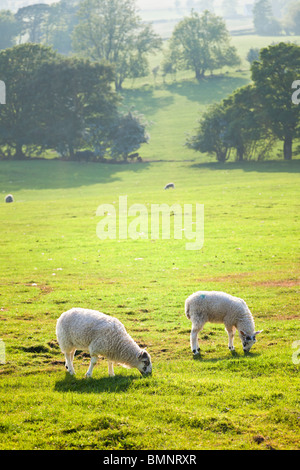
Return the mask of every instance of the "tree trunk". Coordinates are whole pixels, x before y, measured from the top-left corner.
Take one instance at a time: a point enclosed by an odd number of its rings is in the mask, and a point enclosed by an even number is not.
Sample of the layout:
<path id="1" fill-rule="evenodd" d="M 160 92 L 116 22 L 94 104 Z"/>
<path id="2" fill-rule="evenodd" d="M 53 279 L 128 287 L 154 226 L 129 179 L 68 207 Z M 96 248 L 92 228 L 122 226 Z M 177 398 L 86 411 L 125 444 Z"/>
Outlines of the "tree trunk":
<path id="1" fill-rule="evenodd" d="M 241 162 L 243 161 L 244 149 L 243 147 L 238 147 L 237 150 L 238 161 Z"/>
<path id="2" fill-rule="evenodd" d="M 115 90 L 118 92 L 122 91 L 122 85 L 123 81 L 120 76 L 119 79 L 116 75 L 115 82 Z"/>
<path id="3" fill-rule="evenodd" d="M 69 158 L 72 160 L 74 160 L 75 153 L 73 144 L 71 143 L 68 144 L 69 152 Z"/>
<path id="4" fill-rule="evenodd" d="M 205 70 L 202 69 L 201 71 L 199 68 L 195 68 L 195 77 L 199 82 L 204 76 Z"/>
<path id="5" fill-rule="evenodd" d="M 17 143 L 15 148 L 15 152 L 14 157 L 16 159 L 23 159 L 25 158 L 25 154 L 24 154 L 22 149 L 23 145 L 24 144 L 18 143 Z"/>
<path id="6" fill-rule="evenodd" d="M 227 155 L 228 149 L 222 150 L 224 149 L 220 150 L 219 150 L 216 152 L 217 158 L 218 161 L 223 163 L 226 162 L 227 158 Z"/>
<path id="7" fill-rule="evenodd" d="M 289 136 L 285 136 L 284 143 L 283 152 L 284 150 L 284 159 L 287 160 L 291 160 L 292 158 L 292 138 Z"/>

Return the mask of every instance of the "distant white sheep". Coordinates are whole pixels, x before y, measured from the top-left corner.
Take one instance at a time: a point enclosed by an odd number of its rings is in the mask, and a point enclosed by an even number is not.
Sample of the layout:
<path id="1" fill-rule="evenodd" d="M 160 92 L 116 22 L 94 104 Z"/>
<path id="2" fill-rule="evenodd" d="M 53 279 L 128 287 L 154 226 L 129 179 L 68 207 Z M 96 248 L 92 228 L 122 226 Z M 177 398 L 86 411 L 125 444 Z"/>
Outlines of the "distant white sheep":
<path id="1" fill-rule="evenodd" d="M 8 203 L 10 203 L 14 201 L 13 195 L 9 194 L 5 197 L 5 202 Z"/>
<path id="2" fill-rule="evenodd" d="M 240 338 L 242 342 L 244 352 L 248 352 L 252 346 L 256 341 L 256 335 L 262 331 L 255 331 L 254 321 L 251 313 L 245 301 L 241 299 L 223 292 L 215 291 L 198 291 L 187 298 L 185 304 L 185 311 L 187 318 L 192 321 L 192 327 L 190 337 L 191 350 L 194 354 L 198 354 L 200 350 L 198 342 L 198 334 L 206 322 L 217 323 L 224 323 L 228 334 L 229 342 L 228 346 L 231 351 L 234 351 L 233 340 L 236 329 L 238 330 Z"/>
<path id="3" fill-rule="evenodd" d="M 110 376 L 114 376 L 113 363 L 117 363 L 125 367 L 136 368 L 140 371 L 142 375 L 149 375 L 152 371 L 152 365 L 150 356 L 148 352 L 140 348 L 128 334 L 123 324 L 117 319 L 94 310 L 79 308 L 74 308 L 61 315 L 57 321 L 56 329 L 56 333 L 59 345 L 62 351 L 65 355 L 67 369 L 71 375 L 75 374 L 73 364 L 73 360 L 76 349 L 84 350 L 88 350 L 91 356 L 89 368 L 85 377 L 91 377 L 93 369 L 100 354 L 108 359 L 108 371 Z"/>
<path id="4" fill-rule="evenodd" d="M 169 183 L 164 187 L 165 191 L 167 189 L 171 189 L 169 188 L 175 189 L 175 184 L 173 183 Z"/>

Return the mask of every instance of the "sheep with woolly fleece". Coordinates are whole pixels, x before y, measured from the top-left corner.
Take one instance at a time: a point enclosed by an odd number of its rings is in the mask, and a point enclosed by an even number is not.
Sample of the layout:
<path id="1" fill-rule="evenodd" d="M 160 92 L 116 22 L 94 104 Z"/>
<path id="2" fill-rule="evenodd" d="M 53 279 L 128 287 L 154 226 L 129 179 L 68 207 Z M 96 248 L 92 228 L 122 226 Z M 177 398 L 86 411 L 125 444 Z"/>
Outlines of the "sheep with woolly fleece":
<path id="1" fill-rule="evenodd" d="M 173 189 L 175 189 L 175 184 L 171 182 L 171 183 L 166 184 L 164 188 L 164 190 L 172 188 Z"/>
<path id="2" fill-rule="evenodd" d="M 10 203 L 14 202 L 14 199 L 12 194 L 9 194 L 5 196 L 5 201 L 6 203 Z"/>
<path id="3" fill-rule="evenodd" d="M 233 339 L 237 328 L 242 343 L 244 352 L 249 352 L 251 348 L 256 341 L 256 335 L 262 331 L 255 331 L 255 327 L 253 317 L 245 301 L 241 299 L 220 291 L 198 291 L 189 296 L 185 302 L 185 311 L 187 318 L 192 321 L 192 327 L 190 337 L 191 348 L 194 355 L 199 354 L 200 350 L 198 342 L 198 334 L 206 322 L 217 323 L 224 323 L 228 335 L 229 341 L 228 346 L 231 351 L 234 351 Z"/>
<path id="4" fill-rule="evenodd" d="M 127 332 L 123 324 L 116 318 L 109 316 L 97 311 L 83 308 L 74 308 L 63 313 L 57 321 L 56 329 L 56 333 L 59 345 L 65 356 L 67 370 L 71 375 L 75 374 L 73 364 L 73 360 L 76 349 L 85 350 L 89 351 L 91 358 L 89 368 L 85 377 L 91 377 L 93 369 L 100 354 L 108 359 L 108 371 L 110 376 L 114 376 L 113 364 L 117 363 L 125 367 L 138 369 L 142 375 L 147 375 L 152 373 L 152 365 L 149 353 L 138 346 Z"/>

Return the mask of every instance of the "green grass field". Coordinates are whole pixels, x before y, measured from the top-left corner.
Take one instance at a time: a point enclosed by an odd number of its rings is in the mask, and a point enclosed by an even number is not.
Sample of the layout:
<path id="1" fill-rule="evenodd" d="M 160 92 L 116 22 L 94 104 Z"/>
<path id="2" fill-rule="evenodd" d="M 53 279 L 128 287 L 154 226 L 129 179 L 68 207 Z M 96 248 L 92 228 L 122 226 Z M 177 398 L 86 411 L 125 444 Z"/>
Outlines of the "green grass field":
<path id="1" fill-rule="evenodd" d="M 146 85 L 124 90 L 124 105 L 134 106 L 153 123 L 150 129 L 151 142 L 140 150 L 144 162 L 124 165 L 65 162 L 56 160 L 0 161 L 0 190 L 3 202 L 5 194 L 12 193 L 15 199 L 13 204 L 1 204 L 0 337 L 5 345 L 5 359 L 0 366 L 0 449 L 194 449 L 300 449 L 300 404 L 299 355 L 294 343 L 300 340 L 299 315 L 299 158 L 287 163 L 277 158 L 271 161 L 219 164 L 184 147 L 185 133 L 192 130 L 201 109 L 243 84 L 248 78 L 231 76 L 209 79 L 199 85 L 190 80 L 154 86 Z M 153 375 L 143 379 L 137 371 L 115 366 L 115 378 L 108 377 L 107 362 L 100 358 L 91 380 L 83 378 L 90 362 L 87 354 L 79 351 L 74 360 L 76 376 L 71 378 L 65 371 L 63 357 L 56 342 L 55 325 L 60 313 L 74 306 L 89 307 L 118 317 L 140 346 L 147 347 L 153 361 Z M 155 203 L 204 204 L 204 246 L 198 251 L 186 250 L 186 238 L 176 239 L 101 240 L 96 236 L 98 206 L 104 203 L 113 204 L 118 209 L 120 195 L 127 195 L 129 206 L 141 202 L 148 210 Z M 201 359 L 193 359 L 189 344 L 190 323 L 184 315 L 184 300 L 193 292 L 200 289 L 225 291 L 244 298 L 252 311 L 257 329 L 264 329 L 249 355 L 244 355 L 237 334 L 235 340 L 237 354 L 233 356 L 227 348 L 227 335 L 222 324 L 206 325 L 200 335 Z M 164 185 L 172 180 L 176 184 L 176 190 L 163 191 Z"/>

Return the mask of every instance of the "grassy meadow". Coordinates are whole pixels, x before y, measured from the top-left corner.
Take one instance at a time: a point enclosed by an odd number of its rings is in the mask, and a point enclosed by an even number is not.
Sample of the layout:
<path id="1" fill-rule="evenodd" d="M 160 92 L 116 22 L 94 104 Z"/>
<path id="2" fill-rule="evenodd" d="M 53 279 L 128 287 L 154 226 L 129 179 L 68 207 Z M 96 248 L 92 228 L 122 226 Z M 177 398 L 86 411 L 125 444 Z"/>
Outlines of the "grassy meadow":
<path id="1" fill-rule="evenodd" d="M 152 80 L 124 89 L 124 106 L 134 106 L 152 123 L 149 130 L 152 140 L 139 151 L 144 162 L 123 165 L 65 162 L 57 160 L 0 161 L 1 222 L 0 337 L 5 345 L 5 359 L 0 366 L 0 449 L 105 449 L 109 450 L 168 449 L 300 449 L 300 402 L 299 357 L 294 342 L 300 340 L 299 315 L 299 181 L 300 159 L 285 163 L 275 155 L 273 160 L 220 164 L 183 146 L 186 132 L 191 132 L 201 111 L 213 101 L 220 99 L 249 80 L 249 74 L 236 73 L 207 79 L 199 84 L 190 78 L 153 85 Z M 64 358 L 58 347 L 55 334 L 56 320 L 62 312 L 74 306 L 88 307 L 118 317 L 135 340 L 152 355 L 153 375 L 143 379 L 137 370 L 115 367 L 116 377 L 108 377 L 107 362 L 100 357 L 91 379 L 83 378 L 89 363 L 88 353 L 78 351 L 74 361 L 76 376 L 71 378 L 64 369 Z M 112 204 L 118 215 L 119 196 L 126 196 L 129 206 L 136 203 L 144 204 L 150 216 L 151 204 L 204 204 L 204 244 L 201 250 L 186 250 L 186 239 L 155 240 L 149 239 L 101 240 L 96 236 L 98 206 L 105 203 Z M 236 355 L 232 355 L 227 346 L 227 335 L 222 324 L 206 325 L 200 334 L 201 358 L 193 359 L 189 343 L 190 323 L 184 315 L 184 299 L 193 292 L 199 290 L 223 290 L 245 299 L 253 314 L 257 329 L 264 329 L 250 353 L 244 356 L 237 333 L 235 339 Z M 12 192 L 16 201 L 12 204 L 4 204 L 4 196 Z M 176 190 L 163 191 L 164 185 L 172 180 Z"/>

